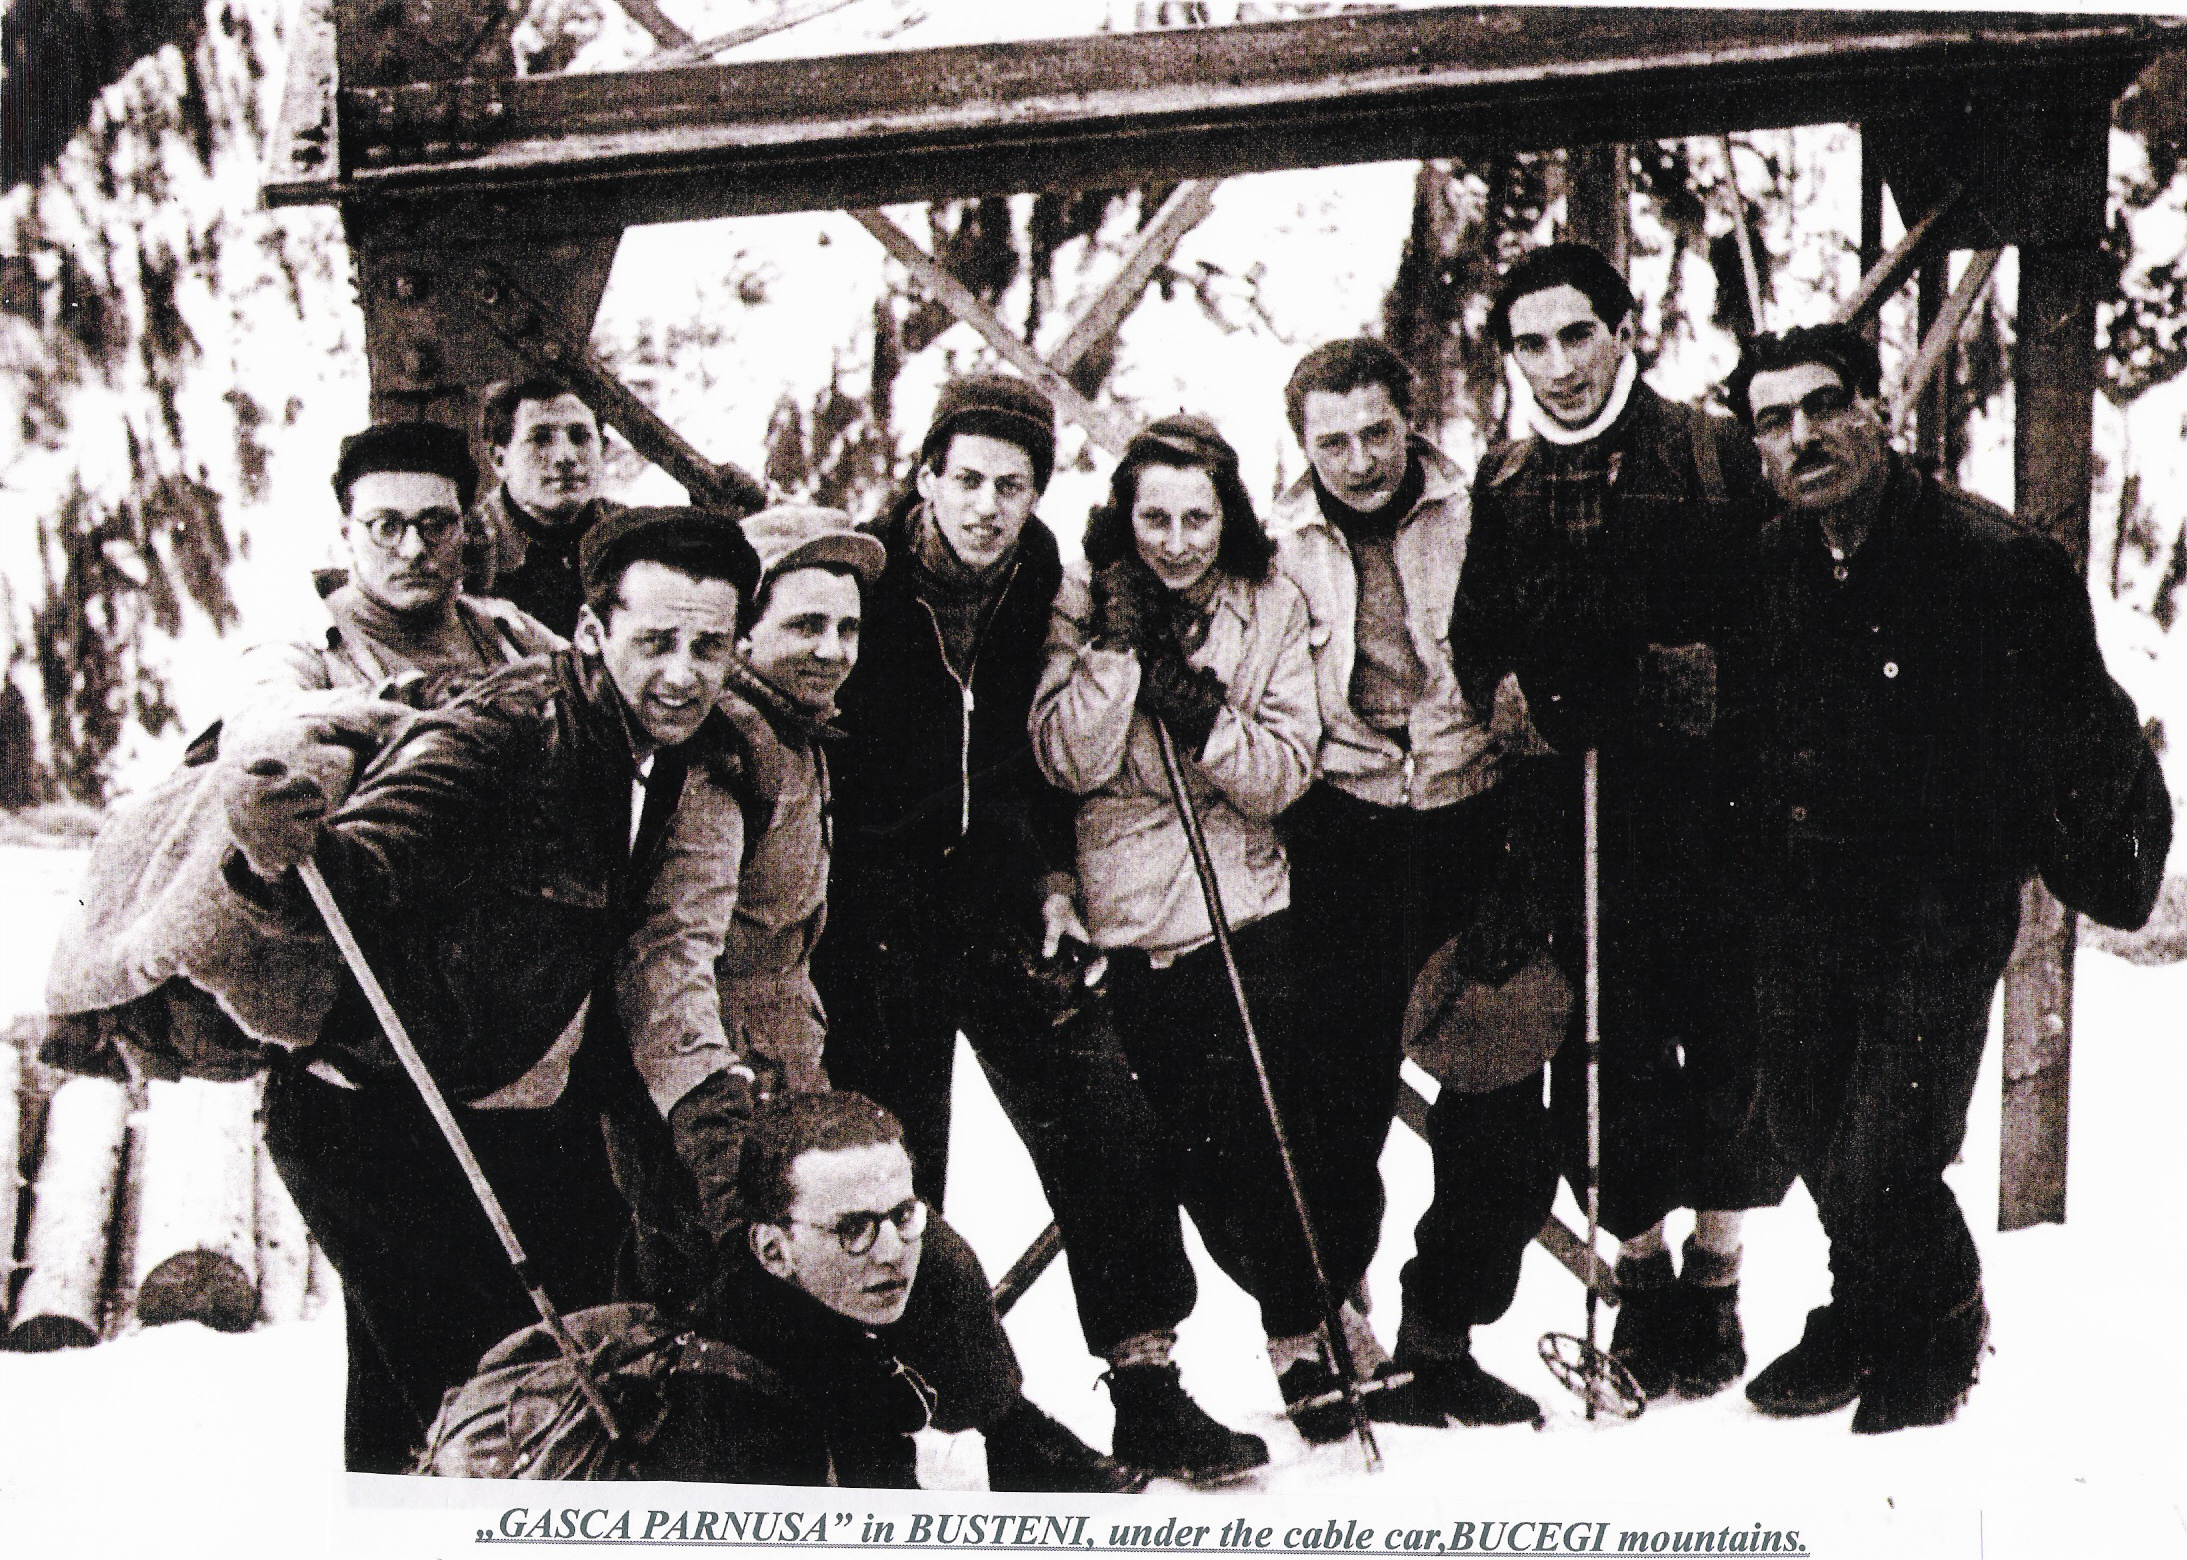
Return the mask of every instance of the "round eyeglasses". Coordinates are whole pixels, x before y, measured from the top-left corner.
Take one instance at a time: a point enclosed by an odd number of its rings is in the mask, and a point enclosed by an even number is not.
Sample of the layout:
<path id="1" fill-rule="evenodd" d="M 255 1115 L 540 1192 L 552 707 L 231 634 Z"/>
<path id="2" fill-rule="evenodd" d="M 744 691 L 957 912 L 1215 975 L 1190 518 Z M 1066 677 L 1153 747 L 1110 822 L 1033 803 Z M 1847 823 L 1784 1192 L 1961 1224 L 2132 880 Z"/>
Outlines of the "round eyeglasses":
<path id="1" fill-rule="evenodd" d="M 927 1205 L 914 1196 L 886 1211 L 858 1211 L 845 1214 L 831 1223 L 823 1224 L 792 1218 L 787 1221 L 826 1231 L 834 1236 L 846 1254 L 856 1256 L 871 1252 L 884 1222 L 893 1226 L 900 1240 L 908 1242 L 922 1236 L 927 1220 Z"/>
<path id="2" fill-rule="evenodd" d="M 429 509 L 413 515 L 407 515 L 382 511 L 362 518 L 360 523 L 374 544 L 385 551 L 392 552 L 399 548 L 404 531 L 415 530 L 422 548 L 429 551 L 443 544 L 461 523 L 461 516 L 453 510 Z"/>

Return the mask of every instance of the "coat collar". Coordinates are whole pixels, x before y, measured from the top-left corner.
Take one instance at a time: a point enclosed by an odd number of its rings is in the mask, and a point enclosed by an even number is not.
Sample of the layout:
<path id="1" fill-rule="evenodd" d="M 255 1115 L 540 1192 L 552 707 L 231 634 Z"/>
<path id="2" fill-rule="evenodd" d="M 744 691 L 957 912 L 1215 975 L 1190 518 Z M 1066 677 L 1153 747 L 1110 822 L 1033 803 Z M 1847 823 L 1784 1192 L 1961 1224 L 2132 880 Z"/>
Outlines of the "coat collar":
<path id="1" fill-rule="evenodd" d="M 1401 532 L 1428 507 L 1465 493 L 1465 478 L 1453 461 L 1430 442 L 1416 433 L 1408 440 L 1409 453 L 1423 468 L 1426 480 L 1420 497 L 1397 530 Z M 1317 528 L 1341 541 L 1341 532 L 1322 514 L 1314 491 L 1313 474 L 1310 466 L 1285 492 L 1271 511 L 1269 530 L 1273 536 L 1300 533 Z"/>
<path id="2" fill-rule="evenodd" d="M 725 694 L 750 706 L 764 717 L 779 734 L 794 733 L 816 741 L 830 742 L 841 739 L 845 733 L 829 721 L 837 712 L 832 705 L 825 716 L 817 715 L 788 698 L 740 656 L 732 664 Z"/>

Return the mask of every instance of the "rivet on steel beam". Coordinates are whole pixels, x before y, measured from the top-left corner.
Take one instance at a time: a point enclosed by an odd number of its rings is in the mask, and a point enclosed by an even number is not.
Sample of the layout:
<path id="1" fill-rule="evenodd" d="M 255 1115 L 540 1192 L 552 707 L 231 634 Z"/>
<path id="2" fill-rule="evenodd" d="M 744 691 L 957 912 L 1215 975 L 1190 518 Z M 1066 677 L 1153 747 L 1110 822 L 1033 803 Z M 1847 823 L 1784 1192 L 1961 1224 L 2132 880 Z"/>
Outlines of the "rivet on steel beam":
<path id="1" fill-rule="evenodd" d="M 2049 1013 L 2044 1015 L 2043 1026 L 2048 1033 L 2055 1034 L 2062 1032 L 2066 1026 L 2064 1017 L 2057 1013 Z"/>
<path id="2" fill-rule="evenodd" d="M 382 143 L 374 143 L 366 146 L 363 150 L 364 160 L 370 163 L 384 163 L 392 160 L 393 152 L 391 147 Z"/>

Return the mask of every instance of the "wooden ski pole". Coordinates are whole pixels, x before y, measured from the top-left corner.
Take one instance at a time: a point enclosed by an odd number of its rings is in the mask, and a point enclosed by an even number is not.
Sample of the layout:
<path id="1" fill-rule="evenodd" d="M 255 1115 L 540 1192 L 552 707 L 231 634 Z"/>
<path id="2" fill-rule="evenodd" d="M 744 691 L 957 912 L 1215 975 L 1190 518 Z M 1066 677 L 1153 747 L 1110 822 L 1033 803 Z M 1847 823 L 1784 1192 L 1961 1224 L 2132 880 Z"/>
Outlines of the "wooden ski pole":
<path id="1" fill-rule="evenodd" d="M 1327 1343 L 1369 1472 L 1379 1470 L 1382 1460 L 1363 1399 L 1338 1300 L 1327 1276 L 1304 1191 L 1275 1099 L 1233 947 L 1213 865 L 1171 736 L 1161 718 L 1149 714 L 1214 935 L 1239 1012 L 1245 1041 L 1303 1237 L 1322 1308 Z"/>

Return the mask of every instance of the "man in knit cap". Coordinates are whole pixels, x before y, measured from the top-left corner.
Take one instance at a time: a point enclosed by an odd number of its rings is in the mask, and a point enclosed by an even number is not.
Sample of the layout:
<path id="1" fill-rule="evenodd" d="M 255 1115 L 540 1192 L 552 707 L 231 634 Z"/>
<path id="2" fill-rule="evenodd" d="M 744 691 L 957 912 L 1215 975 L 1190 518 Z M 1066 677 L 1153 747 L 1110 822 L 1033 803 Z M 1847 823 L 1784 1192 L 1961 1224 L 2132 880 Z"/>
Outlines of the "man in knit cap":
<path id="1" fill-rule="evenodd" d="M 888 568 L 866 597 L 861 658 L 837 699 L 847 737 L 835 769 L 836 849 L 828 933 L 814 956 L 814 975 L 831 1020 L 825 1061 L 833 1083 L 876 1099 L 903 1120 L 921 1195 L 939 1206 L 945 1191 L 955 1035 L 967 1035 L 1033 1158 L 1064 1238 L 1088 1349 L 1110 1360 L 1117 1459 L 1156 1472 L 1201 1478 L 1228 1477 L 1267 1460 L 1263 1442 L 1217 1425 L 1184 1394 L 1168 1352 L 1197 1295 L 1151 1112 L 1077 975 L 1090 941 L 1073 905 L 1074 799 L 1047 786 L 1032 757 L 1027 725 L 1062 570 L 1055 537 L 1032 513 L 1055 464 L 1055 411 L 1038 388 L 1010 376 L 975 374 L 944 385 L 911 482 L 870 531 L 888 550 Z"/>

